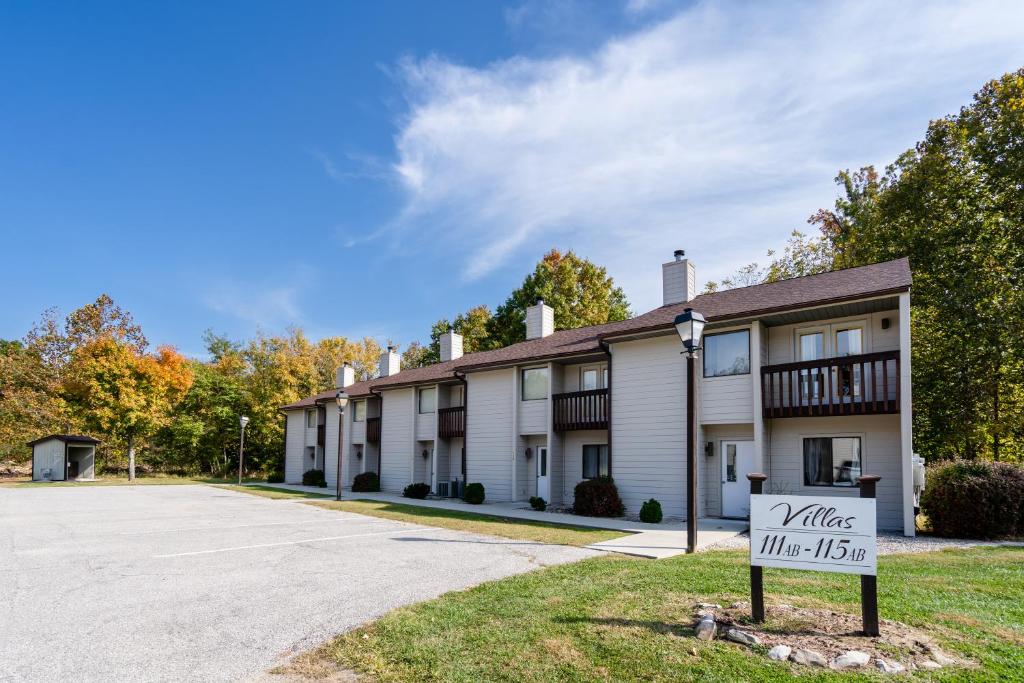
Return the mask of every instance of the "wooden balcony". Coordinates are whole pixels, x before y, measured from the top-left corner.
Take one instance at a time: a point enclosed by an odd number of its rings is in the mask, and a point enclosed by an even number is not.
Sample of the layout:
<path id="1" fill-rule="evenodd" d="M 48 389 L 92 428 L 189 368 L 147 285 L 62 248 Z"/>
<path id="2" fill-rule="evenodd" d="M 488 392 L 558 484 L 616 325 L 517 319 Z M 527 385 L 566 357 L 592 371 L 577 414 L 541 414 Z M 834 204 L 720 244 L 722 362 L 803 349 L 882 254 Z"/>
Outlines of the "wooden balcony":
<path id="1" fill-rule="evenodd" d="M 381 417 L 368 417 L 366 420 L 366 441 L 369 443 L 379 443 L 381 438 Z"/>
<path id="2" fill-rule="evenodd" d="M 317 445 L 322 447 L 325 446 L 325 424 L 318 424 L 316 430 L 317 435 L 316 440 Z"/>
<path id="3" fill-rule="evenodd" d="M 465 437 L 465 407 L 461 406 L 456 407 L 442 408 L 438 409 L 438 434 L 440 438 L 444 438 Z"/>
<path id="4" fill-rule="evenodd" d="M 588 430 L 593 429 L 608 429 L 608 409 L 609 393 L 608 389 L 598 389 L 557 394 L 552 396 L 553 424 L 556 431 Z"/>
<path id="5" fill-rule="evenodd" d="M 900 370 L 899 351 L 887 351 L 876 353 L 766 366 L 762 368 L 761 388 L 762 392 L 763 418 L 775 418 L 881 414 L 899 413 L 900 409 Z"/>

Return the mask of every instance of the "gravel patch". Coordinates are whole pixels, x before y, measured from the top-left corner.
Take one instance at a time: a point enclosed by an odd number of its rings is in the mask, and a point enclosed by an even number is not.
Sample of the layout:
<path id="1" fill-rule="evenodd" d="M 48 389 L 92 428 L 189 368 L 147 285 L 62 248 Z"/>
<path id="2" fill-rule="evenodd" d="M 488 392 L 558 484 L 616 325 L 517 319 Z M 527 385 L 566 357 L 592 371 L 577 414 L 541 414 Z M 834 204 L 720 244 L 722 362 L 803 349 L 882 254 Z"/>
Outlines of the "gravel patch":
<path id="1" fill-rule="evenodd" d="M 877 551 L 879 555 L 903 553 L 918 553 L 936 551 L 948 549 L 960 549 L 983 546 L 1024 546 L 1024 542 L 1010 541 L 988 541 L 964 539 L 952 539 L 927 536 L 906 537 L 896 533 L 879 533 L 877 537 Z M 705 548 L 709 550 L 736 549 L 749 549 L 749 532 L 745 532 Z"/>

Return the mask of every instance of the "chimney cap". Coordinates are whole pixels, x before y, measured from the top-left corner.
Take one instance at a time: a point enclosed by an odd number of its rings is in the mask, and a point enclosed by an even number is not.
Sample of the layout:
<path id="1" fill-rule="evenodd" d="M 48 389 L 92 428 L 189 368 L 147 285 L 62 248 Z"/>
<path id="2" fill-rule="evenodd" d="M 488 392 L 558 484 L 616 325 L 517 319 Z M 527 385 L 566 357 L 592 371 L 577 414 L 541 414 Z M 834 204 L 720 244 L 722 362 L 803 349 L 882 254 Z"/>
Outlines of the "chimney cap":
<path id="1" fill-rule="evenodd" d="M 538 298 L 536 301 L 536 305 L 544 305 L 544 300 L 542 297 L 538 297 Z"/>
<path id="2" fill-rule="evenodd" d="M 390 343 L 387 347 L 387 351 L 389 352 L 393 352 L 395 350 L 395 346 L 391 344 Z"/>
<path id="3" fill-rule="evenodd" d="M 681 249 L 678 249 L 674 251 L 674 256 L 676 260 L 677 261 L 681 260 L 685 255 L 685 250 Z"/>

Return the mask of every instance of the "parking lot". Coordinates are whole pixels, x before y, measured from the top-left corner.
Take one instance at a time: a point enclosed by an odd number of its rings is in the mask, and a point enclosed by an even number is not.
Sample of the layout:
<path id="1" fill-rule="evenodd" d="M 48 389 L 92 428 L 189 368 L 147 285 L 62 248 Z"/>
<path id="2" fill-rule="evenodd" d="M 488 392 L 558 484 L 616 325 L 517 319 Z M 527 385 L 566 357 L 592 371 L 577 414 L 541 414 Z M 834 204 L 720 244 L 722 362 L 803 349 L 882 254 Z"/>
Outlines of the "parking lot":
<path id="1" fill-rule="evenodd" d="M 294 501 L 271 500 L 207 486 L 99 486 L 93 487 L 0 488 L 0 632 L 3 636 L 0 680 L 244 680 L 254 678 L 284 659 L 396 607 L 489 580 L 594 555 L 593 551 L 494 538 L 321 509 Z"/>

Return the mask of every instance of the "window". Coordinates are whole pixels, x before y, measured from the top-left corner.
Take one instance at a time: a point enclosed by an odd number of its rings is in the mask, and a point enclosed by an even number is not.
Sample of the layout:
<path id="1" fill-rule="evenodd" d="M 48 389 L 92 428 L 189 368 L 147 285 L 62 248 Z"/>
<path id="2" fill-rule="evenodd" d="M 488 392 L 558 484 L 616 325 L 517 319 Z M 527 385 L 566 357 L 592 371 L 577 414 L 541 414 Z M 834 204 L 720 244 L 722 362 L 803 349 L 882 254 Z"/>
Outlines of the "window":
<path id="1" fill-rule="evenodd" d="M 435 412 L 436 404 L 436 389 L 432 387 L 430 388 L 420 389 L 418 397 L 418 412 L 422 414 Z"/>
<path id="2" fill-rule="evenodd" d="M 315 428 L 317 425 L 317 410 L 306 410 L 306 428 Z"/>
<path id="3" fill-rule="evenodd" d="M 817 437 L 803 439 L 804 471 L 804 486 L 827 486 L 854 487 L 861 474 L 862 469 L 860 437 Z"/>
<path id="4" fill-rule="evenodd" d="M 582 471 L 584 479 L 591 479 L 599 477 L 606 477 L 610 476 L 609 460 L 608 449 L 608 445 L 583 445 L 583 467 Z"/>
<path id="5" fill-rule="evenodd" d="M 452 407 L 459 407 L 464 405 L 464 388 L 462 385 L 458 385 L 453 387 L 450 394 Z"/>
<path id="6" fill-rule="evenodd" d="M 363 422 L 366 418 L 366 401 L 360 401 L 353 402 L 353 422 Z"/>
<path id="7" fill-rule="evenodd" d="M 587 368 L 581 370 L 581 382 L 580 386 L 582 391 L 594 390 L 598 388 L 598 372 L 596 368 Z"/>
<path id="8" fill-rule="evenodd" d="M 726 478 L 727 482 L 737 482 L 737 471 L 736 467 L 737 451 L 736 444 L 731 443 L 726 445 Z"/>
<path id="9" fill-rule="evenodd" d="M 840 357 L 863 354 L 863 329 L 859 327 L 843 329 L 837 329 L 835 333 L 836 356 Z M 861 393 L 861 368 L 858 364 L 851 366 L 840 366 L 837 371 L 838 377 L 837 387 L 841 397 L 859 397 Z"/>
<path id="10" fill-rule="evenodd" d="M 704 342 L 704 377 L 714 377 L 749 374 L 750 366 L 749 329 L 739 331 L 705 336 Z"/>
<path id="11" fill-rule="evenodd" d="M 801 399 L 803 404 L 809 404 L 816 401 L 820 402 L 825 384 L 825 376 L 821 368 L 799 370 Z M 800 333 L 798 337 L 800 360 L 805 361 L 819 360 L 824 358 L 824 334 L 819 332 Z"/>
<path id="12" fill-rule="evenodd" d="M 522 370 L 522 400 L 531 400 L 546 399 L 548 391 L 548 376 L 546 367 L 540 367 L 538 368 L 530 368 Z"/>

